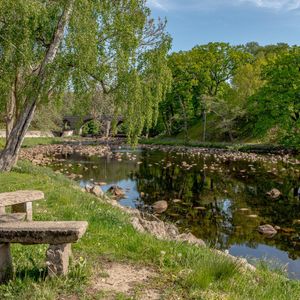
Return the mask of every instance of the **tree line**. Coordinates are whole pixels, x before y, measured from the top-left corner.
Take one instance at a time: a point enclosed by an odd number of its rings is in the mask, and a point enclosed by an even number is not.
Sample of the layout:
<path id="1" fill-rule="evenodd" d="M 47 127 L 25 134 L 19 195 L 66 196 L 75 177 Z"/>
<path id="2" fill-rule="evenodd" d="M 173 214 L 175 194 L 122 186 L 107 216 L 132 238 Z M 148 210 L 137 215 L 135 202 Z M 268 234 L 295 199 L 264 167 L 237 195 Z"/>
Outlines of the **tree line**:
<path id="1" fill-rule="evenodd" d="M 168 58 L 168 65 L 172 73 L 172 85 L 165 99 L 160 103 L 159 120 L 156 127 L 152 128 L 152 133 L 171 136 L 183 135 L 187 141 L 190 137 L 190 129 L 196 126 L 197 137 L 194 132 L 193 138 L 202 141 L 210 140 L 227 141 L 240 141 L 253 139 L 291 145 L 299 144 L 300 82 L 300 48 L 282 43 L 274 45 L 261 46 L 255 41 L 244 45 L 234 46 L 227 43 L 211 43 L 194 47 L 192 50 L 170 54 Z"/>

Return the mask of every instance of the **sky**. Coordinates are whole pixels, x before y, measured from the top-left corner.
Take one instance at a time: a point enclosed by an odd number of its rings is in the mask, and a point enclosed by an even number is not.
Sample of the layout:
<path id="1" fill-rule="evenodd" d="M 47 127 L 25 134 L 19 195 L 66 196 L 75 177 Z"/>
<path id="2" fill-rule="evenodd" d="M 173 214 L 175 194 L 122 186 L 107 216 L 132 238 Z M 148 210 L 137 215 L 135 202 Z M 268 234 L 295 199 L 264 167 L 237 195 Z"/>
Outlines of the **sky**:
<path id="1" fill-rule="evenodd" d="M 167 29 L 173 39 L 173 51 L 188 50 L 196 45 L 219 41 L 228 42 L 234 45 L 242 44 L 253 41 L 257 41 L 262 45 L 284 42 L 291 45 L 300 44 L 300 0 L 147 0 L 148 4 L 152 11 L 152 15 L 156 18 L 167 18 L 168 22 Z"/>

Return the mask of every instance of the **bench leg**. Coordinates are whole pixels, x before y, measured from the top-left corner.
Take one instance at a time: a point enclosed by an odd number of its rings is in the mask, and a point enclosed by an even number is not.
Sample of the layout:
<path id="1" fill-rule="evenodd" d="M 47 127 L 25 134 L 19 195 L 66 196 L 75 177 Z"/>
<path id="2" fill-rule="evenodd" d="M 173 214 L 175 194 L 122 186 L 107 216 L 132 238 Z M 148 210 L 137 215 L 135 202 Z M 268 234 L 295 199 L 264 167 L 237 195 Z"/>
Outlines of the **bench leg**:
<path id="1" fill-rule="evenodd" d="M 28 202 L 24 203 L 15 205 L 12 206 L 12 212 L 15 213 L 26 213 L 26 220 L 28 221 L 32 221 L 32 202 Z"/>
<path id="2" fill-rule="evenodd" d="M 10 244 L 8 243 L 3 243 L 1 244 L 0 245 L 0 283 L 4 283 L 8 281 L 13 278 L 13 270 L 12 259 L 10 249 Z"/>
<path id="3" fill-rule="evenodd" d="M 66 275 L 68 271 L 69 262 L 69 258 L 71 254 L 71 244 L 61 244 L 57 245 L 50 245 L 46 253 L 46 262 L 48 269 L 48 275 L 51 277 L 62 275 Z"/>
<path id="4" fill-rule="evenodd" d="M 6 210 L 5 212 L 5 207 L 0 207 L 0 214 L 5 214 Z"/>

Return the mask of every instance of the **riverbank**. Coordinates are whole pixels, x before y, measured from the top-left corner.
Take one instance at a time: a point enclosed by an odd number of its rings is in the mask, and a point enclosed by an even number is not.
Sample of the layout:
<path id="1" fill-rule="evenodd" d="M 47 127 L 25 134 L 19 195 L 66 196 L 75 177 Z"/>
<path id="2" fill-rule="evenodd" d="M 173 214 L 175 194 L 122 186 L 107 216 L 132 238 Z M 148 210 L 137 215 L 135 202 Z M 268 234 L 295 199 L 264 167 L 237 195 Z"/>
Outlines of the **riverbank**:
<path id="1" fill-rule="evenodd" d="M 175 138 L 141 138 L 139 141 L 139 145 L 182 146 L 192 148 L 197 148 L 216 149 L 230 151 L 250 152 L 260 154 L 299 154 L 300 150 L 293 147 L 286 147 L 281 145 L 267 144 L 234 143 L 203 142 L 195 140 L 191 140 L 187 142 L 183 139 Z M 85 138 L 77 136 L 71 137 L 45 137 L 25 138 L 21 148 L 30 148 L 38 145 L 61 144 L 89 144 L 96 144 L 122 145 L 126 144 L 126 139 L 122 138 Z M 5 143 L 5 138 L 0 137 L 0 149 L 4 147 Z"/>
<path id="2" fill-rule="evenodd" d="M 74 248 L 74 258 L 70 274 L 66 279 L 44 280 L 45 269 L 44 264 L 44 258 L 45 246 L 27 246 L 13 245 L 13 253 L 16 269 L 16 278 L 8 285 L 0 287 L 1 299 L 98 299 L 149 299 L 289 299 L 298 299 L 300 295 L 300 282 L 289 280 L 282 276 L 272 273 L 262 266 L 256 272 L 247 272 L 229 258 L 218 255 L 207 248 L 200 248 L 179 242 L 158 240 L 146 233 L 138 233 L 130 223 L 130 216 L 118 208 L 110 205 L 92 195 L 82 192 L 75 183 L 58 174 L 44 167 L 35 167 L 28 163 L 20 162 L 18 166 L 13 172 L 6 174 L 0 174 L 0 192 L 11 191 L 22 189 L 38 189 L 44 191 L 46 196 L 46 201 L 34 204 L 34 216 L 36 220 L 87 220 L 89 224 L 88 232 L 84 237 Z M 117 290 L 120 282 L 127 282 L 127 286 Z"/>
<path id="3" fill-rule="evenodd" d="M 64 140 L 63 139 L 58 137 L 38 137 L 34 138 L 25 138 L 23 144 L 22 143 L 22 148 L 28 148 L 39 145 L 60 144 L 58 143 L 60 143 Z M 5 138 L 1 137 L 0 138 L 0 149 L 4 147 L 5 145 Z"/>
<path id="4" fill-rule="evenodd" d="M 174 138 L 151 138 L 149 139 L 140 139 L 140 144 L 151 145 L 179 146 L 194 147 L 212 149 L 218 149 L 236 151 L 245 152 L 249 152 L 265 154 L 271 153 L 272 154 L 283 154 L 287 153 L 294 154 L 299 154 L 299 149 L 292 147 L 287 147 L 279 145 L 267 144 L 260 144 L 238 143 L 229 143 L 207 142 L 202 142 L 195 140 L 189 140 L 187 143 L 184 139 Z"/>

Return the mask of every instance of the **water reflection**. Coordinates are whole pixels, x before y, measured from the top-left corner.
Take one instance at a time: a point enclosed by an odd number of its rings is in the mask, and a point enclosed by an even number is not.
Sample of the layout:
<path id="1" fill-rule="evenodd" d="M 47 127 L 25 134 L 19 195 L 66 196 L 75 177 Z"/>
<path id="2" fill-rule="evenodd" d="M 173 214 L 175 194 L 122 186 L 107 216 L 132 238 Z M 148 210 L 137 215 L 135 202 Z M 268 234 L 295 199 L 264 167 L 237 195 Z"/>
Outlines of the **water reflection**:
<path id="1" fill-rule="evenodd" d="M 289 271 L 300 279 L 299 259 L 300 255 L 300 234 L 299 166 L 289 165 L 279 161 L 269 160 L 255 162 L 241 159 L 235 160 L 225 160 L 215 155 L 199 155 L 183 153 L 156 151 L 158 150 L 132 152 L 125 149 L 105 158 L 87 158 L 72 154 L 66 161 L 52 167 L 62 171 L 82 175 L 81 183 L 105 181 L 103 189 L 107 190 L 112 184 L 117 184 L 126 191 L 126 198 L 121 199 L 121 205 L 144 208 L 159 200 L 167 200 L 170 208 L 160 218 L 176 223 L 183 231 L 188 230 L 204 240 L 213 247 L 221 249 L 228 249 L 233 254 L 238 256 L 267 257 L 275 258 L 284 263 L 289 263 Z M 276 236 L 271 239 L 266 238 L 257 232 L 257 227 L 265 222 L 282 228 Z M 275 200 L 267 197 L 265 193 L 274 188 L 281 190 L 282 198 Z"/>

